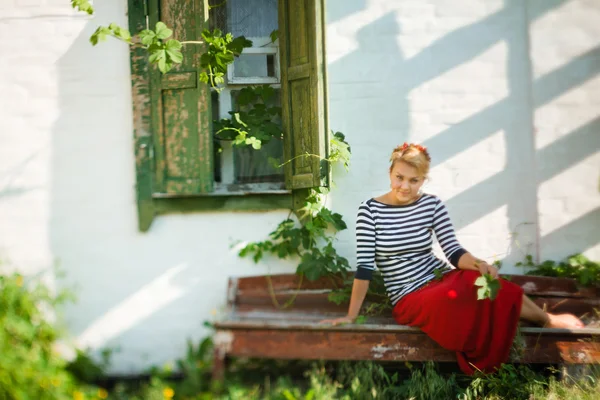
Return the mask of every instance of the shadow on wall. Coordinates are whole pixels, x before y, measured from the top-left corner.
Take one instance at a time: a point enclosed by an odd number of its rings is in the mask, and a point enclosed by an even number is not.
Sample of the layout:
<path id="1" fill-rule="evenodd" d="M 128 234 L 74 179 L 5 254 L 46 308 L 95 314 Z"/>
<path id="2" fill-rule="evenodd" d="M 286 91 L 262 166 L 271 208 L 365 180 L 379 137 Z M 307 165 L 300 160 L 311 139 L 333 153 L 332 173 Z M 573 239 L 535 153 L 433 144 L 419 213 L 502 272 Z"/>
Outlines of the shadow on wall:
<path id="1" fill-rule="evenodd" d="M 96 19 L 88 24 L 59 62 L 60 116 L 53 129 L 50 240 L 53 254 L 58 258 L 70 281 L 78 284 L 79 302 L 66 312 L 70 328 L 84 343 L 99 348 L 119 345 L 125 351 L 114 358 L 121 373 L 184 354 L 185 338 L 205 335 L 201 319 L 224 302 L 227 275 L 260 274 L 228 248 L 231 240 L 257 237 L 256 216 L 252 213 L 184 215 L 158 219 L 146 236 L 137 233 L 128 51 L 121 43 L 110 41 L 94 49 L 87 40 L 98 24 L 115 21 L 127 25 L 116 6 L 98 3 Z M 439 164 L 501 130 L 507 149 L 506 169 L 447 200 L 458 228 L 464 227 L 506 204 L 510 226 L 516 226 L 536 214 L 536 179 L 547 179 L 599 150 L 597 119 L 564 138 L 574 147 L 567 157 L 542 170 L 542 177 L 533 175 L 534 158 L 553 159 L 554 143 L 535 154 L 532 139 L 531 109 L 598 74 L 597 49 L 531 84 L 526 34 L 529 21 L 560 5 L 563 1 L 547 1 L 537 14 L 527 16 L 520 1 L 511 0 L 501 10 L 476 23 L 458 29 L 436 41 L 410 59 L 405 58 L 395 38 L 402 31 L 393 12 L 388 11 L 356 32 L 357 48 L 329 64 L 331 120 L 333 129 L 348 133 L 354 152 L 352 169 L 369 171 L 370 182 L 358 182 L 350 175 L 341 174 L 336 192 L 345 196 L 333 196 L 336 211 L 353 220 L 361 196 L 388 188 L 386 164 L 389 149 L 407 139 L 411 128 L 409 101 L 411 90 L 481 54 L 500 40 L 507 42 L 508 96 L 425 141 Z M 597 209 L 584 218 L 579 219 L 542 239 L 558 244 L 563 236 L 587 232 L 583 245 L 590 247 L 599 243 Z M 366 2 L 337 2 L 328 7 L 330 25 L 352 17 L 365 7 Z M 286 214 L 268 213 L 260 215 L 265 234 Z M 294 269 L 278 264 L 272 272 Z M 373 156 L 374 142 L 381 153 Z M 205 238 L 222 236 L 218 241 Z M 148 355 L 148 349 L 159 349 Z"/>
<path id="2" fill-rule="evenodd" d="M 393 11 L 357 31 L 358 49 L 328 64 L 331 125 L 333 129 L 345 129 L 353 148 L 353 168 L 367 172 L 368 182 L 357 182 L 356 178 L 342 173 L 336 191 L 344 196 L 333 196 L 334 207 L 352 222 L 359 203 L 371 196 L 384 193 L 389 185 L 387 170 L 389 151 L 397 144 L 410 139 L 415 130 L 411 125 L 411 91 L 475 58 L 502 41 L 506 48 L 506 76 L 508 93 L 500 100 L 456 123 L 451 124 L 423 142 L 433 155 L 433 168 L 501 131 L 506 151 L 505 168 L 446 200 L 457 229 L 463 228 L 504 206 L 509 227 L 523 237 L 534 237 L 533 241 L 565 252 L 575 248 L 584 251 L 600 243 L 599 208 L 539 239 L 537 199 L 537 186 L 600 150 L 599 117 L 540 150 L 534 149 L 533 116 L 536 109 L 598 75 L 600 71 L 600 48 L 595 48 L 540 78 L 532 80 L 529 50 L 529 26 L 537 19 L 567 2 L 562 0 L 527 3 L 519 0 L 505 0 L 503 8 L 477 22 L 457 29 L 435 41 L 412 57 L 406 59 L 396 42 L 403 29 Z M 522 260 L 526 252 L 535 252 L 536 248 L 522 249 L 515 238 L 503 258 L 510 264 Z M 342 241 L 352 253 L 351 230 L 342 234 Z M 460 172 L 454 170 L 453 179 L 461 180 Z M 384 128 L 396 126 L 392 132 Z M 341 123 L 344 128 L 337 128 L 336 123 Z M 460 103 L 450 107 L 460 108 Z"/>

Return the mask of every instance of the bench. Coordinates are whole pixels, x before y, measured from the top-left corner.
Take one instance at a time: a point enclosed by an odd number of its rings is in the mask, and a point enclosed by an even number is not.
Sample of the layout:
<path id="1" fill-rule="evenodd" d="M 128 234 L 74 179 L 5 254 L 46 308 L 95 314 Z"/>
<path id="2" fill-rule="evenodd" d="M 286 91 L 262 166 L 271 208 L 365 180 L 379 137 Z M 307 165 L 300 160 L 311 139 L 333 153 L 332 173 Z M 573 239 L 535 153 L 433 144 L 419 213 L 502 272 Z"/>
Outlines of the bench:
<path id="1" fill-rule="evenodd" d="M 235 278 L 229 278 L 227 315 L 215 325 L 213 379 L 223 380 L 227 357 L 320 360 L 434 361 L 445 362 L 456 360 L 454 352 L 443 349 L 418 329 L 399 325 L 389 316 L 367 317 L 365 323 L 334 326 L 318 324 L 319 320 L 346 315 L 348 304 L 336 305 L 328 300 L 328 292 L 343 285 L 343 278 L 324 278 L 311 282 L 305 280 L 301 282 L 296 274 Z M 510 362 L 568 365 L 579 366 L 600 362 L 600 329 L 588 327 L 576 330 L 542 328 L 521 324 L 517 340 L 520 344 L 518 357 Z M 569 312 L 579 316 L 595 317 L 600 304 L 600 290 L 593 288 L 580 288 L 572 279 L 514 275 L 504 277 L 521 286 L 529 297 L 542 308 L 554 313 Z M 291 307 L 282 309 L 274 304 L 283 304 L 293 298 Z M 368 296 L 362 310 L 375 300 Z"/>

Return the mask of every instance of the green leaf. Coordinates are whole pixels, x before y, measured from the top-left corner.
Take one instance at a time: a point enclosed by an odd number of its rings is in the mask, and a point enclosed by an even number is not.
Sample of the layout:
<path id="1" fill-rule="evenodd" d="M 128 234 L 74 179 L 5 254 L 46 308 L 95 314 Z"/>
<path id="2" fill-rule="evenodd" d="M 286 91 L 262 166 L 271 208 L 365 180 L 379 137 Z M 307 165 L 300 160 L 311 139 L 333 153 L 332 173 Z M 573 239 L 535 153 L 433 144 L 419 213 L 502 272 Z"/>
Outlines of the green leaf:
<path id="1" fill-rule="evenodd" d="M 234 60 L 234 55 L 230 54 L 217 53 L 215 56 L 215 60 L 218 66 L 222 68 L 222 71 L 226 71 L 227 65 L 231 64 Z"/>
<path id="2" fill-rule="evenodd" d="M 493 301 L 496 298 L 501 286 L 499 281 L 491 276 L 490 274 L 486 274 L 477 278 L 474 285 L 480 287 L 477 292 L 478 300 L 482 300 L 488 298 Z"/>
<path id="3" fill-rule="evenodd" d="M 487 289 L 486 287 L 482 287 L 477 290 L 477 299 L 479 300 L 483 300 L 487 298 Z"/>
<path id="4" fill-rule="evenodd" d="M 291 393 L 289 389 L 285 389 L 284 391 L 283 389 L 282 395 L 284 396 L 285 400 L 297 400 L 297 398 Z"/>
<path id="5" fill-rule="evenodd" d="M 199 80 L 204 83 L 208 83 L 209 82 L 209 78 L 206 72 L 202 71 L 199 76 Z"/>
<path id="6" fill-rule="evenodd" d="M 165 44 L 165 50 L 171 61 L 175 63 L 181 63 L 183 59 L 183 56 L 180 50 L 182 47 L 182 43 L 177 40 L 173 39 L 169 39 Z"/>
<path id="7" fill-rule="evenodd" d="M 155 41 L 156 39 L 156 35 L 153 30 L 145 29 L 139 33 L 139 36 L 142 44 L 148 46 L 152 45 Z"/>
<path id="8" fill-rule="evenodd" d="M 357 317 L 355 321 L 355 324 L 365 324 L 367 320 L 367 318 L 363 315 L 361 315 Z"/>
<path id="9" fill-rule="evenodd" d="M 163 74 L 169 72 L 172 67 L 172 63 L 165 57 L 158 59 L 158 65 L 159 69 Z"/>
<path id="10" fill-rule="evenodd" d="M 180 64 L 183 60 L 183 56 L 182 53 L 176 50 L 166 50 L 167 54 L 169 55 L 169 59 L 174 63 Z"/>
<path id="11" fill-rule="evenodd" d="M 262 142 L 254 137 L 250 137 L 246 139 L 245 144 L 247 145 L 251 145 L 255 150 L 259 150 L 261 148 Z"/>
<path id="12" fill-rule="evenodd" d="M 87 14 L 92 15 L 94 11 L 93 7 L 92 6 L 89 2 L 88 0 L 71 0 L 71 4 L 74 9 L 77 9 L 82 12 L 86 12 Z"/>
<path id="13" fill-rule="evenodd" d="M 235 56 L 239 56 L 242 52 L 244 48 L 248 47 L 252 47 L 253 42 L 249 40 L 244 37 L 245 36 L 239 36 L 241 37 L 237 37 L 227 45 L 227 49 L 232 52 Z"/>
<path id="14" fill-rule="evenodd" d="M 90 38 L 90 42 L 95 46 L 96 45 L 100 42 L 106 40 L 107 35 L 110 35 L 110 30 L 106 27 L 101 26 L 96 29 L 96 30 L 92 35 Z"/>
<path id="15" fill-rule="evenodd" d="M 152 50 L 151 48 L 150 52 L 149 61 L 152 63 L 156 63 L 160 60 L 166 58 L 166 53 L 164 50 L 160 49 Z"/>
<path id="16" fill-rule="evenodd" d="M 172 50 L 170 51 L 176 50 L 180 50 L 182 47 L 183 46 L 180 41 L 173 39 L 169 39 L 165 44 L 166 51 L 167 50 Z"/>
<path id="17" fill-rule="evenodd" d="M 173 34 L 173 31 L 166 26 L 167 25 L 160 21 L 156 23 L 156 34 L 157 38 L 163 40 L 169 37 Z"/>
<path id="18" fill-rule="evenodd" d="M 221 84 L 224 83 L 224 74 L 222 73 L 216 73 L 213 78 L 215 83 L 217 84 Z"/>
<path id="19" fill-rule="evenodd" d="M 121 39 L 127 42 L 131 42 L 131 35 L 128 29 L 120 28 L 117 30 L 117 36 Z"/>
<path id="20" fill-rule="evenodd" d="M 279 35 L 279 30 L 273 30 L 270 34 L 269 36 L 271 40 L 272 44 L 273 43 L 278 39 Z"/>

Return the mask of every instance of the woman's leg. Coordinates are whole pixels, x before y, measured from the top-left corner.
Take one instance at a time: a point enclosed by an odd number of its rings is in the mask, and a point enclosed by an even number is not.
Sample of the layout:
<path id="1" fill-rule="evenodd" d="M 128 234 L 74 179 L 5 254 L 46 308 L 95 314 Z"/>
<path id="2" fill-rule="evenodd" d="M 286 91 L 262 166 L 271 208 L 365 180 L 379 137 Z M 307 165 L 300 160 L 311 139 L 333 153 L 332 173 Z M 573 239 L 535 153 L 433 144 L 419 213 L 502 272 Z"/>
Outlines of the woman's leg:
<path id="1" fill-rule="evenodd" d="M 520 316 L 521 318 L 537 324 L 543 327 L 556 328 L 568 328 L 572 329 L 577 328 L 583 328 L 584 326 L 583 322 L 575 316 L 571 314 L 551 314 L 544 311 L 525 295 L 523 295 L 523 299 Z"/>

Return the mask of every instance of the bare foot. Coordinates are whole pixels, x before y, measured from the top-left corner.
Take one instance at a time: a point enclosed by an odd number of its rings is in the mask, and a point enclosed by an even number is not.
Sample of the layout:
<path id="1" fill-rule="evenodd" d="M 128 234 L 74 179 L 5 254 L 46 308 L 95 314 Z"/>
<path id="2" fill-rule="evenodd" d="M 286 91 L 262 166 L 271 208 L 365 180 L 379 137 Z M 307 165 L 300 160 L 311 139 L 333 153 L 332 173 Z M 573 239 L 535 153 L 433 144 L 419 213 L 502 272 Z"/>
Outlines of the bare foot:
<path id="1" fill-rule="evenodd" d="M 552 328 L 559 328 L 576 329 L 585 327 L 584 323 L 578 318 L 571 314 L 552 314 L 548 313 L 549 320 L 545 327 Z"/>

